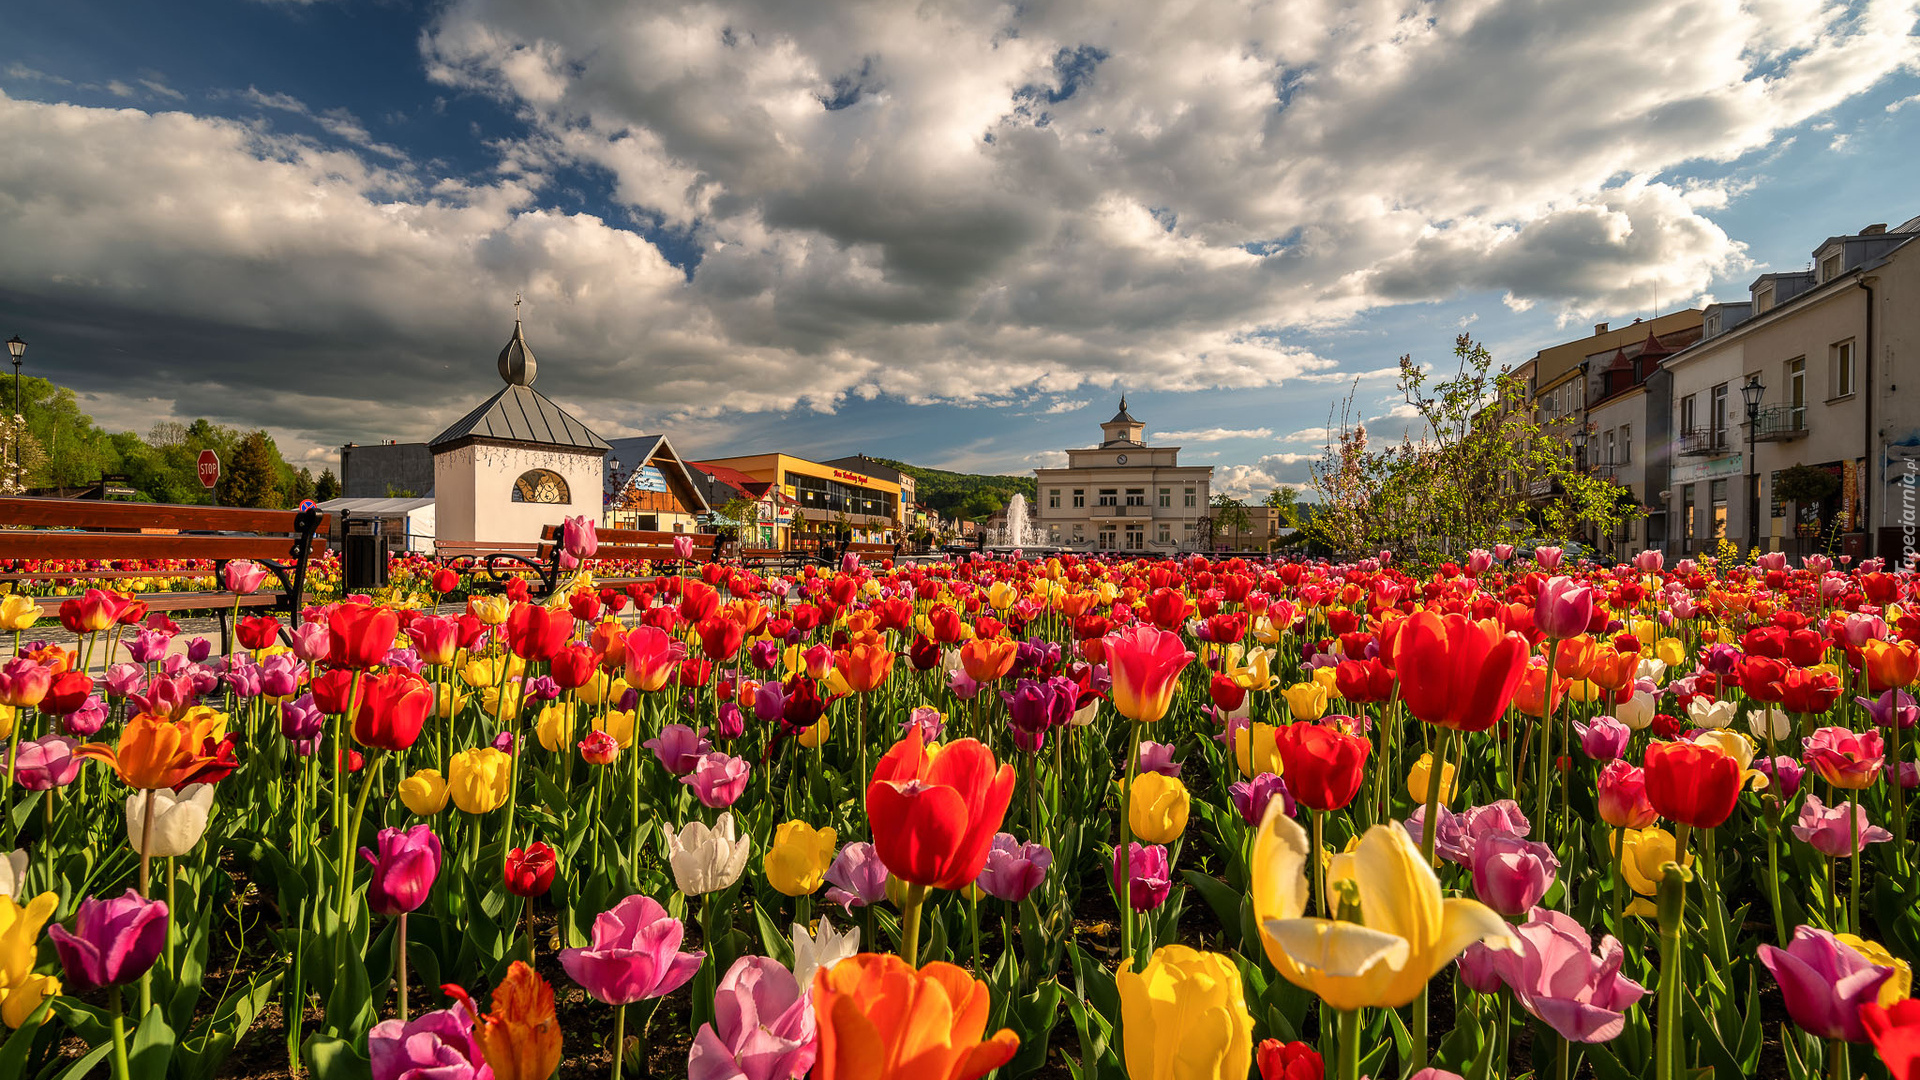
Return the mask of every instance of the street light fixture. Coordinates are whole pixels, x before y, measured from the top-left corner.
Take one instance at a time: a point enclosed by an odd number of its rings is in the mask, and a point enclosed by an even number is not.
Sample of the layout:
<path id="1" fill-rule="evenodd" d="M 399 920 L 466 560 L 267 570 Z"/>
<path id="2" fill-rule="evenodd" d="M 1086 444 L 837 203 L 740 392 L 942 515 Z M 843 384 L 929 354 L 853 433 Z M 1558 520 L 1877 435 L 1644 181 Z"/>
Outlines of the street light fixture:
<path id="1" fill-rule="evenodd" d="M 1757 429 L 1757 420 L 1765 389 L 1756 373 L 1749 376 L 1748 380 L 1741 388 L 1748 421 L 1747 427 L 1748 507 L 1748 553 L 1759 546 L 1758 495 L 1758 473 L 1754 453 Z"/>
<path id="2" fill-rule="evenodd" d="M 21 415 L 20 374 L 27 343 L 16 334 L 6 342 L 14 370 L 14 413 L 16 417 Z M 21 466 L 21 444 L 24 440 L 22 431 L 14 440 L 16 473 Z"/>

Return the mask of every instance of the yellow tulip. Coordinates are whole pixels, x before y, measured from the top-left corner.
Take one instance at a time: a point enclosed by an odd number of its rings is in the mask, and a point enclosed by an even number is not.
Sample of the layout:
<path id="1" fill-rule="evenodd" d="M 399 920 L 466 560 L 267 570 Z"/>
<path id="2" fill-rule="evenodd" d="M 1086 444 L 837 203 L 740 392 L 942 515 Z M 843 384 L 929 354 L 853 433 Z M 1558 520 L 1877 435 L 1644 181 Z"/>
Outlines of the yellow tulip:
<path id="1" fill-rule="evenodd" d="M 524 698 L 524 688 L 521 682 L 511 679 L 501 687 L 488 686 L 478 691 L 483 708 L 488 716 L 498 716 L 509 719 L 519 714 Z"/>
<path id="2" fill-rule="evenodd" d="M 834 856 L 837 838 L 835 830 L 830 827 L 816 829 L 795 818 L 778 826 L 773 842 L 763 858 L 763 865 L 769 884 L 785 895 L 796 896 L 809 895 L 819 889 Z"/>
<path id="3" fill-rule="evenodd" d="M 1270 668 L 1275 653 L 1270 649 L 1256 647 L 1246 652 L 1246 665 L 1228 673 L 1237 686 L 1250 691 L 1272 691 L 1279 681 Z"/>
<path id="4" fill-rule="evenodd" d="M 434 815 L 444 809 L 449 799 L 449 786 L 439 770 L 428 768 L 419 770 L 398 785 L 399 797 L 408 810 L 417 816 L 426 817 Z"/>
<path id="5" fill-rule="evenodd" d="M 1251 632 L 1256 641 L 1263 645 L 1274 646 L 1278 644 L 1281 638 L 1282 630 L 1276 627 L 1270 618 L 1264 615 L 1254 617 L 1251 626 Z"/>
<path id="6" fill-rule="evenodd" d="M 551 752 L 571 753 L 574 747 L 574 711 L 572 706 L 560 703 L 547 704 L 541 711 L 535 725 L 536 737 L 543 748 Z"/>
<path id="7" fill-rule="evenodd" d="M 0 989 L 0 1019 L 10 1029 L 18 1029 L 29 1019 L 42 1002 L 49 998 L 60 996 L 63 992 L 62 984 L 56 976 L 30 974 L 13 987 Z"/>
<path id="8" fill-rule="evenodd" d="M 1654 897 L 1663 874 L 1662 867 L 1676 859 L 1676 838 L 1662 828 L 1655 827 L 1642 830 L 1624 829 L 1623 878 L 1637 896 L 1629 906 L 1627 913 L 1652 918 L 1658 913 L 1654 905 L 1641 897 Z M 1609 843 L 1610 854 L 1617 846 L 1617 841 L 1610 836 Z"/>
<path id="9" fill-rule="evenodd" d="M 1006 581 L 996 581 L 987 590 L 987 602 L 997 611 L 1004 612 L 1019 599 L 1018 588 Z"/>
<path id="10" fill-rule="evenodd" d="M 1607 692 L 1590 680 L 1581 679 L 1566 681 L 1568 701 L 1584 703 L 1590 703 L 1598 701 L 1607 696 Z"/>
<path id="11" fill-rule="evenodd" d="M 829 735 L 828 720 L 824 715 L 820 720 L 802 731 L 796 738 L 802 746 L 812 749 L 820 747 Z"/>
<path id="12" fill-rule="evenodd" d="M 632 710 L 627 711 L 610 711 L 603 717 L 596 716 L 591 723 L 592 730 L 605 730 L 622 749 L 630 748 L 634 735 L 635 715 Z"/>
<path id="13" fill-rule="evenodd" d="M 1253 1021 L 1246 1005 L 1241 978 L 1232 960 L 1218 953 L 1201 952 L 1182 945 L 1168 945 L 1156 951 L 1142 970 L 1134 973 L 1132 957 L 1122 962 L 1116 974 L 1116 985 L 1121 999 L 1126 1073 L 1130 1080 L 1243 1080 L 1251 1072 Z"/>
<path id="14" fill-rule="evenodd" d="M 625 679 L 599 670 L 576 692 L 579 701 L 590 705 L 617 704 L 630 688 Z"/>
<path id="15" fill-rule="evenodd" d="M 498 681 L 499 669 L 497 660 L 482 657 L 471 659 L 459 668 L 460 678 L 470 686 L 475 688 L 490 687 Z"/>
<path id="16" fill-rule="evenodd" d="M 436 709 L 437 716 L 443 720 L 450 720 L 463 709 L 472 697 L 471 693 L 460 689 L 451 683 L 443 683 L 438 686 Z"/>
<path id="17" fill-rule="evenodd" d="M 1424 806 L 1429 796 L 1432 765 L 1432 753 L 1423 753 L 1411 768 L 1407 776 L 1407 792 L 1415 804 Z M 1448 762 L 1442 767 L 1439 800 L 1442 805 L 1450 804 L 1455 791 L 1456 770 L 1454 763 Z"/>
<path id="18" fill-rule="evenodd" d="M 464 750 L 454 755 L 450 763 L 448 783 L 452 800 L 459 809 L 467 813 L 484 814 L 504 805 L 507 800 L 511 760 L 509 755 L 490 746 Z"/>
<path id="19" fill-rule="evenodd" d="M 1274 726 L 1254 721 L 1249 728 L 1238 728 L 1234 734 L 1234 745 L 1236 761 L 1243 777 L 1250 778 L 1259 773 L 1271 773 L 1278 774 L 1283 770 L 1278 752 Z"/>
<path id="20" fill-rule="evenodd" d="M 1329 695 L 1335 692 L 1337 685 L 1337 675 L 1335 666 L 1323 666 L 1313 670 L 1311 677 L 1312 681 L 1322 687 Z"/>
<path id="21" fill-rule="evenodd" d="M 1721 728 L 1702 731 L 1691 740 L 1696 744 L 1709 747 L 1735 760 L 1742 770 L 1742 782 L 1757 791 L 1767 788 L 1768 782 L 1766 775 L 1750 767 L 1755 754 L 1755 743 L 1746 736 L 1733 730 Z"/>
<path id="22" fill-rule="evenodd" d="M 825 688 L 829 696 L 834 697 L 846 696 L 851 693 L 851 687 L 841 669 L 836 667 L 828 671 L 825 683 Z"/>
<path id="23" fill-rule="evenodd" d="M 511 611 L 512 601 L 502 593 L 492 595 L 471 595 L 468 599 L 468 609 L 481 623 L 492 626 L 502 625 L 507 621 Z"/>
<path id="24" fill-rule="evenodd" d="M 1131 790 L 1128 813 L 1133 836 L 1148 844 L 1170 844 L 1183 833 L 1190 811 L 1190 797 L 1183 783 L 1178 778 L 1147 771 L 1135 777 Z"/>
<path id="25" fill-rule="evenodd" d="M 10 594 L 0 600 L 0 631 L 23 631 L 33 626 L 39 617 L 39 607 L 33 599 L 19 594 Z"/>
<path id="26" fill-rule="evenodd" d="M 0 739 L 10 739 L 13 733 L 15 720 L 15 706 L 0 705 Z"/>
<path id="27" fill-rule="evenodd" d="M 1883 1008 L 1889 1008 L 1898 1002 L 1911 996 L 1912 974 L 1910 965 L 1904 960 L 1895 957 L 1880 944 L 1849 933 L 1835 933 L 1835 938 L 1874 965 L 1895 968 L 1895 974 L 1881 985 L 1876 1003 Z"/>
<path id="28" fill-rule="evenodd" d="M 1299 720 L 1317 720 L 1326 714 L 1329 699 L 1327 687 L 1316 681 L 1296 683 L 1282 692 L 1292 717 Z"/>
<path id="29" fill-rule="evenodd" d="M 1303 829 L 1284 813 L 1280 800 L 1272 801 L 1255 839 L 1251 862 L 1251 900 L 1267 956 L 1285 979 L 1316 994 L 1333 1010 L 1407 1005 L 1463 949 L 1479 940 L 1495 948 L 1512 948 L 1516 939 L 1497 914 L 1476 900 L 1442 897 L 1439 881 L 1403 828 L 1391 823 L 1370 827 L 1353 852 L 1335 856 L 1328 869 L 1327 896 L 1358 899 L 1358 920 L 1303 917 L 1308 899 L 1307 868 L 1309 842 Z"/>
<path id="30" fill-rule="evenodd" d="M 46 993 L 46 983 L 29 984 L 36 962 L 40 934 L 60 902 L 56 893 L 45 892 L 33 898 L 23 908 L 10 896 L 0 895 L 0 999 L 0 1012 L 10 1027 L 18 1027 Z M 57 981 L 50 993 L 59 994 Z M 20 1001 L 13 1001 L 15 993 L 20 995 Z"/>

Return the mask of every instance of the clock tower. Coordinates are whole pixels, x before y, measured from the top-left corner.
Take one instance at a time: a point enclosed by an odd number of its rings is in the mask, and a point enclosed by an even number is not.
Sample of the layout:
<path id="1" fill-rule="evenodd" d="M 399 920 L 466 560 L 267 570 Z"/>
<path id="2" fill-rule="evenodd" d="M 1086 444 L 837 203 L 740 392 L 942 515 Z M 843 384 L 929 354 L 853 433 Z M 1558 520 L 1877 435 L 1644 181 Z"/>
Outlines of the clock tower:
<path id="1" fill-rule="evenodd" d="M 1066 468 L 1037 470 L 1036 518 L 1050 544 L 1086 550 L 1168 555 L 1198 549 L 1208 534 L 1204 527 L 1210 502 L 1211 466 L 1179 466 L 1178 447 L 1148 445 L 1144 437 L 1146 424 L 1131 414 L 1124 396 L 1114 417 L 1100 425 L 1103 436 L 1098 446 L 1068 450 Z"/>

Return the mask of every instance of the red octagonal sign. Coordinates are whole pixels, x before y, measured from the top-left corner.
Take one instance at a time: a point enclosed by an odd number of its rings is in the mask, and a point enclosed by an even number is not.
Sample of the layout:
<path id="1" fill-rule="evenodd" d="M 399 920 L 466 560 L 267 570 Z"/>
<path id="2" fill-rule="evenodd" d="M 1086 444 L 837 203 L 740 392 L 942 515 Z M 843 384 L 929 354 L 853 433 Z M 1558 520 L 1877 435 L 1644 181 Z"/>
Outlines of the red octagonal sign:
<path id="1" fill-rule="evenodd" d="M 214 488 L 220 476 L 221 468 L 219 457 L 213 449 L 205 449 L 198 455 L 198 477 L 203 486 L 209 489 Z"/>

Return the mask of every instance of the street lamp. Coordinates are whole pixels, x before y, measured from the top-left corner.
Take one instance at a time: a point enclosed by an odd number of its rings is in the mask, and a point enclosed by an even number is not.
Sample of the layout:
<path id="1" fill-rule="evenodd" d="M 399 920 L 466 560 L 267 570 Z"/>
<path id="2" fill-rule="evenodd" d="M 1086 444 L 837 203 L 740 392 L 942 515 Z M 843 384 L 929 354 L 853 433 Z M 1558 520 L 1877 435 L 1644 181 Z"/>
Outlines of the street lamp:
<path id="1" fill-rule="evenodd" d="M 1759 546 L 1758 498 L 1758 474 L 1754 451 L 1757 429 L 1757 420 L 1765 389 L 1755 372 L 1741 388 L 1748 421 L 1747 429 L 1748 507 L 1748 552 Z"/>
<path id="2" fill-rule="evenodd" d="M 1572 433 L 1571 441 L 1576 453 L 1576 471 L 1584 475 L 1587 469 L 1585 457 L 1585 451 L 1589 438 L 1587 427 L 1583 424 Z M 1581 539 L 1585 540 L 1584 521 L 1579 525 Z"/>
<path id="3" fill-rule="evenodd" d="M 14 370 L 14 415 L 19 417 L 21 408 L 20 389 L 20 374 L 27 343 L 16 334 L 6 342 Z M 21 465 L 21 444 L 24 440 L 24 431 L 16 434 L 14 442 L 16 473 Z"/>

